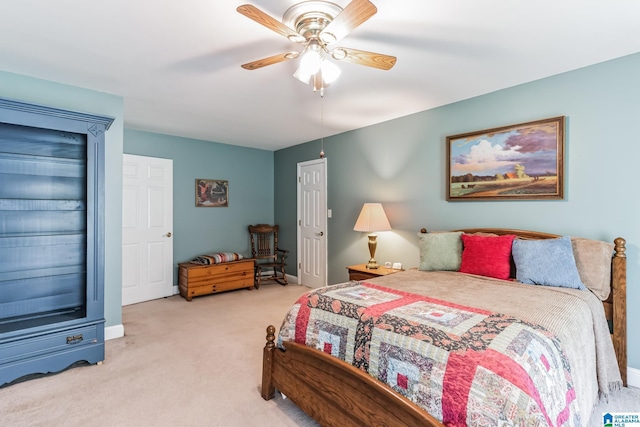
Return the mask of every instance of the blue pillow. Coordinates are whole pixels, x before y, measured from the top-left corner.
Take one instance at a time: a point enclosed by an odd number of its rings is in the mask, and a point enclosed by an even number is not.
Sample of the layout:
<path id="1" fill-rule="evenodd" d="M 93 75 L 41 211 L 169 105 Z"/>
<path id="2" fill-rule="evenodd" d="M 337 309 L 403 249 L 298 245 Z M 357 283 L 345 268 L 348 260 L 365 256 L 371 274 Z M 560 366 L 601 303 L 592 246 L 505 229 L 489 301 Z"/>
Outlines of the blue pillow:
<path id="1" fill-rule="evenodd" d="M 516 269 L 516 278 L 519 282 L 527 284 L 541 285 L 570 288 L 585 290 L 586 288 L 581 281 L 576 265 L 570 237 L 566 236 L 556 239 L 532 240 L 514 239 L 512 247 L 512 254 Z"/>

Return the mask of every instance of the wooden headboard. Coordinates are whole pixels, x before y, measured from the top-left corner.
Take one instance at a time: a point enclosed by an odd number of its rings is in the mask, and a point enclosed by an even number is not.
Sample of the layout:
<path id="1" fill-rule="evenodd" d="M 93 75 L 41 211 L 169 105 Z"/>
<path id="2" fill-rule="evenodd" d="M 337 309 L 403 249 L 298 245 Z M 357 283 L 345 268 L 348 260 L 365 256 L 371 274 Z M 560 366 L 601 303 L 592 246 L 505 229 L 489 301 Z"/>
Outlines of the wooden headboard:
<path id="1" fill-rule="evenodd" d="M 610 325 L 611 336 L 624 386 L 627 386 L 627 345 L 626 322 L 626 240 L 618 236 L 614 241 L 614 252 L 612 257 L 611 276 L 611 291 L 609 297 L 603 303 L 606 318 Z M 550 239 L 563 237 L 559 235 L 534 231 L 497 228 L 474 228 L 453 230 L 468 233 L 489 233 L 499 235 L 513 234 L 522 239 Z M 420 233 L 426 233 L 427 229 L 421 228 Z"/>

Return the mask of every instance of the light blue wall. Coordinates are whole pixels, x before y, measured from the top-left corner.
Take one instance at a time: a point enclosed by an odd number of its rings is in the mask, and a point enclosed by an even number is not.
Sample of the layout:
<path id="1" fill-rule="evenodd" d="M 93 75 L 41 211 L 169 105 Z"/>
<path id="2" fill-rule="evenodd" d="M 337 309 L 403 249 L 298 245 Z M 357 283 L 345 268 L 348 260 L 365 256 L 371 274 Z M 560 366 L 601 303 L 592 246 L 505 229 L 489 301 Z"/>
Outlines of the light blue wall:
<path id="1" fill-rule="evenodd" d="M 107 177 L 105 188 L 105 309 L 106 326 L 121 325 L 121 271 L 122 163 L 123 131 L 123 99 L 116 96 L 0 71 L 0 97 L 52 107 L 111 117 L 116 118 L 105 135 L 105 169 Z"/>
<path id="2" fill-rule="evenodd" d="M 640 145 L 637 141 L 637 124 L 640 117 L 640 54 L 630 56 L 548 78 L 324 139 L 328 174 L 328 207 L 334 212 L 328 226 L 329 284 L 347 280 L 346 265 L 366 262 L 368 258 L 367 238 L 352 229 L 363 202 L 382 202 L 394 231 L 378 234 L 377 261 L 401 261 L 407 267 L 418 266 L 417 233 L 422 226 L 433 230 L 476 227 L 498 227 L 528 229 L 611 241 L 620 235 L 627 240 L 628 273 L 628 346 L 629 367 L 640 368 L 640 311 L 635 309 L 640 302 L 639 224 L 640 202 L 636 188 Z M 523 201 L 447 202 L 445 198 L 446 168 L 446 136 L 552 117 L 566 115 L 565 201 Z M 296 163 L 316 158 L 320 149 L 319 142 L 315 141 L 275 152 L 275 185 L 282 193 L 276 194 L 275 221 L 290 232 L 282 246 L 291 250 L 290 258 L 296 259 Z M 296 274 L 293 264 L 288 273 Z"/>
<path id="3" fill-rule="evenodd" d="M 248 224 L 273 222 L 274 208 L 273 165 L 273 152 L 134 130 L 124 129 L 124 153 L 173 159 L 174 223 L 173 231 L 174 247 L 174 264 L 187 261 L 198 255 L 219 251 L 239 252 L 246 256 L 250 255 L 249 235 L 247 229 Z M 229 208 L 195 208 L 195 182 L 197 178 L 228 180 L 229 184 Z M 177 284 L 177 266 L 174 270 L 174 284 Z"/>

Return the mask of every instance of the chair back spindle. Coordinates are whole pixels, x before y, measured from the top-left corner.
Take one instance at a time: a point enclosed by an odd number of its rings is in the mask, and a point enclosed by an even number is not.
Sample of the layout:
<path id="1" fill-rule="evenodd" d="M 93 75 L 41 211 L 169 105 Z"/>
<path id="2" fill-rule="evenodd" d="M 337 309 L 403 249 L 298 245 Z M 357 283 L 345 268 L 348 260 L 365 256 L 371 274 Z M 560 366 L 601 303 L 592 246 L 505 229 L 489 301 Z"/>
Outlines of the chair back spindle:
<path id="1" fill-rule="evenodd" d="M 254 286 L 258 289 L 262 280 L 273 280 L 283 285 L 287 285 L 287 280 L 285 270 L 286 263 L 285 261 L 289 251 L 278 247 L 278 238 L 279 226 L 267 224 L 248 225 L 250 238 L 252 258 L 256 259 L 255 266 Z M 266 272 L 271 274 L 268 275 L 262 274 Z"/>

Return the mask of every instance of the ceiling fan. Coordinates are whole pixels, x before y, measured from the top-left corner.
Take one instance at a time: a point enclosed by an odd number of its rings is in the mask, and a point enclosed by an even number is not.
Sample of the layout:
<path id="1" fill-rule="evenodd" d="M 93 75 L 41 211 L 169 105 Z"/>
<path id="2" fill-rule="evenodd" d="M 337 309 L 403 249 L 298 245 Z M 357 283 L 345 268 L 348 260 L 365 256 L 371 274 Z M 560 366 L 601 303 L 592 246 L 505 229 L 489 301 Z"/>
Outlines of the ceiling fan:
<path id="1" fill-rule="evenodd" d="M 250 4 L 241 5 L 237 8 L 238 12 L 290 40 L 290 41 L 304 45 L 300 51 L 283 53 L 240 65 L 243 69 L 254 70 L 295 58 L 301 57 L 300 66 L 293 76 L 305 83 L 314 82 L 314 90 L 323 89 L 340 74 L 339 68 L 325 58 L 325 54 L 335 60 L 387 70 L 391 69 L 396 63 L 397 57 L 350 48 L 342 47 L 331 48 L 328 46 L 339 41 L 371 17 L 377 12 L 377 8 L 369 0 L 353 0 L 344 8 L 331 2 L 322 0 L 311 0 L 295 4 L 286 11 L 281 22 Z"/>

